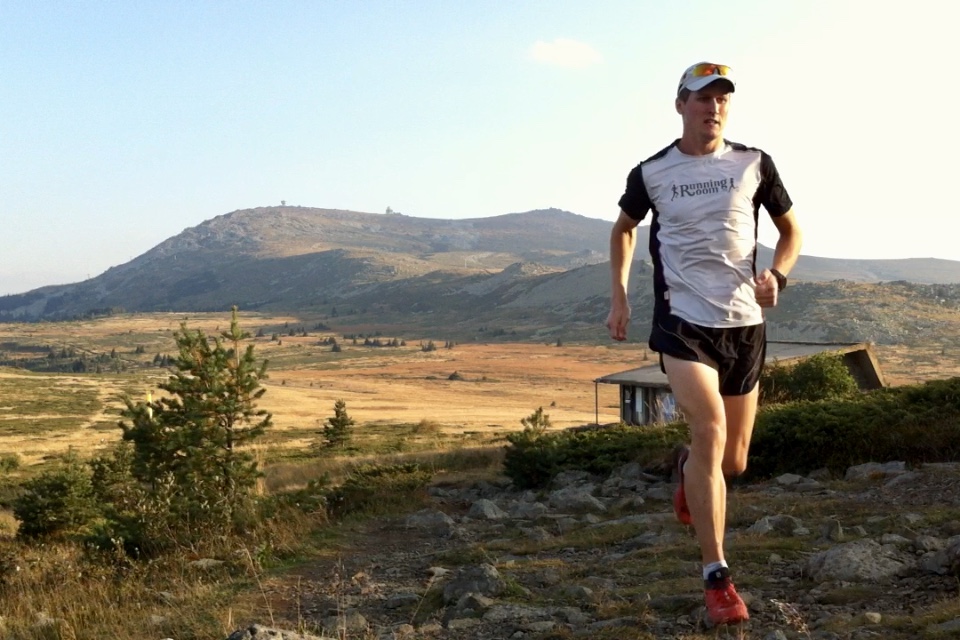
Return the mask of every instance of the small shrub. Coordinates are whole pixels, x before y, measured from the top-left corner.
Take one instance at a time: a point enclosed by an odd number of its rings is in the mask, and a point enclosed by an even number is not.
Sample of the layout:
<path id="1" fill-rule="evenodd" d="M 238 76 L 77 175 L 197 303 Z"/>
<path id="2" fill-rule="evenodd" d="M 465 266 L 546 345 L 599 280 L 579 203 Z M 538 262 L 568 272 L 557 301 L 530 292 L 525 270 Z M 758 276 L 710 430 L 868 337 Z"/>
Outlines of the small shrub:
<path id="1" fill-rule="evenodd" d="M 319 479 L 309 480 L 306 486 L 299 489 L 278 493 L 262 501 L 261 506 L 261 515 L 266 518 L 274 517 L 285 509 L 295 509 L 307 514 L 326 512 L 328 505 L 328 495 L 330 491 L 328 475 Z"/>
<path id="2" fill-rule="evenodd" d="M 366 465 L 358 468 L 339 486 L 332 490 L 328 495 L 329 510 L 332 516 L 339 517 L 354 513 L 388 509 L 395 505 L 405 503 L 418 496 L 431 480 L 431 473 L 423 469 L 418 464 L 407 464 L 391 465 Z"/>
<path id="3" fill-rule="evenodd" d="M 848 397 L 858 392 L 859 387 L 843 361 L 843 355 L 836 353 L 819 353 L 794 364 L 786 365 L 775 363 L 765 368 L 760 381 L 760 403 L 769 404 L 805 400 L 813 401 L 834 398 Z"/>
<path id="4" fill-rule="evenodd" d="M 6 472 L 8 473 L 19 469 L 21 465 L 21 456 L 17 453 L 5 453 L 0 456 L 0 472 Z"/>
<path id="5" fill-rule="evenodd" d="M 94 493 L 89 469 L 74 456 L 70 456 L 61 465 L 26 482 L 23 487 L 24 492 L 14 500 L 13 511 L 20 524 L 17 534 L 19 538 L 34 539 L 69 536 L 83 532 L 100 513 Z"/>
<path id="6" fill-rule="evenodd" d="M 448 380 L 453 381 L 461 381 L 465 380 L 464 376 L 459 373 L 458 371 L 455 371 L 448 376 Z"/>
<path id="7" fill-rule="evenodd" d="M 413 432 L 418 435 L 439 435 L 442 431 L 441 425 L 436 421 L 425 419 L 421 419 L 421 421 L 414 427 Z"/>

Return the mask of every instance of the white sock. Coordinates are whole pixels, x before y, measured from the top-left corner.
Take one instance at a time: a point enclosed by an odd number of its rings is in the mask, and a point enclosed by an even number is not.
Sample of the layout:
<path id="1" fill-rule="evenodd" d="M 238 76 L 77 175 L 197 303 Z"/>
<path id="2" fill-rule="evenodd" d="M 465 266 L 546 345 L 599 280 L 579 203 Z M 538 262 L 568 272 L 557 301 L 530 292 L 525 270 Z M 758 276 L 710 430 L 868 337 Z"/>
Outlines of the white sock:
<path id="1" fill-rule="evenodd" d="M 729 568 L 725 560 L 720 560 L 703 566 L 703 579 L 706 580 L 710 577 L 710 574 L 722 568 Z"/>

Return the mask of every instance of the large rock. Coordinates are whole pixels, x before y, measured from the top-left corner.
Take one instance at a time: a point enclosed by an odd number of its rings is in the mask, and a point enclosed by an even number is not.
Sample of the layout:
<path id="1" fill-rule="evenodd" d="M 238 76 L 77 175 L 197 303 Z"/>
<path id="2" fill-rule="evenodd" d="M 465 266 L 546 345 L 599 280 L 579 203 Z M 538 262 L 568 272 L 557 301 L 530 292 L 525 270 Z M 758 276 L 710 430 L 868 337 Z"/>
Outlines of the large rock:
<path id="1" fill-rule="evenodd" d="M 505 583 L 496 568 L 488 563 L 482 565 L 461 569 L 458 573 L 445 587 L 443 593 L 444 604 L 457 603 L 465 594 L 472 593 L 490 597 L 494 597 L 501 594 L 505 588 Z"/>
<path id="2" fill-rule="evenodd" d="M 905 462 L 901 461 L 891 461 L 893 462 L 881 463 L 872 462 L 849 467 L 846 471 L 845 476 L 845 480 L 860 480 L 878 478 L 888 478 L 906 473 L 906 467 Z"/>
<path id="3" fill-rule="evenodd" d="M 569 512 L 592 512 L 597 513 L 606 511 L 606 507 L 602 502 L 592 495 L 596 489 L 594 485 L 583 485 L 585 486 L 569 487 L 551 492 L 548 498 L 549 504 L 560 511 Z"/>
<path id="4" fill-rule="evenodd" d="M 454 520 L 441 511 L 432 509 L 424 509 L 408 516 L 405 523 L 406 527 L 417 529 L 440 535 L 449 536 L 455 528 Z"/>
<path id="5" fill-rule="evenodd" d="M 473 503 L 468 513 L 468 517 L 480 520 L 499 520 L 507 518 L 508 514 L 501 509 L 496 503 L 488 499 L 481 499 Z"/>
<path id="6" fill-rule="evenodd" d="M 887 550 L 873 540 L 865 539 L 839 545 L 828 550 L 814 555 L 807 561 L 807 572 L 815 581 L 882 582 L 898 576 L 908 568 L 905 557 Z"/>

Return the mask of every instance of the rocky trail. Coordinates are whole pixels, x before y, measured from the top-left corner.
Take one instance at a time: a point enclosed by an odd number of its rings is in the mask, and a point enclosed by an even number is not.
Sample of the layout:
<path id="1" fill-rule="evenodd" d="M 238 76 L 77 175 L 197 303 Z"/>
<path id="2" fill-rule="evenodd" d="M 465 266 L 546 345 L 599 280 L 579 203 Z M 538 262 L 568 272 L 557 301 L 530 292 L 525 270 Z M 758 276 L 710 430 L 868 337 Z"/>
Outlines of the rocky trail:
<path id="1" fill-rule="evenodd" d="M 852 466 L 842 478 L 833 478 L 824 470 L 805 476 L 786 475 L 763 482 L 730 486 L 726 551 L 736 582 L 752 616 L 743 626 L 710 628 L 703 616 L 699 555 L 692 532 L 675 521 L 670 504 L 674 484 L 631 463 L 602 479 L 579 472 L 562 473 L 549 491 L 513 491 L 505 481 L 483 481 L 464 486 L 439 484 L 430 488 L 430 508 L 387 521 L 368 522 L 358 528 L 337 556 L 318 560 L 269 581 L 267 589 L 274 616 L 273 625 L 236 631 L 230 640 L 309 639 L 561 640 L 568 638 L 640 640 L 720 638 L 850 640 L 960 637 L 960 463 L 930 464 L 911 469 L 898 462 Z M 278 629 L 314 629 L 306 633 Z"/>

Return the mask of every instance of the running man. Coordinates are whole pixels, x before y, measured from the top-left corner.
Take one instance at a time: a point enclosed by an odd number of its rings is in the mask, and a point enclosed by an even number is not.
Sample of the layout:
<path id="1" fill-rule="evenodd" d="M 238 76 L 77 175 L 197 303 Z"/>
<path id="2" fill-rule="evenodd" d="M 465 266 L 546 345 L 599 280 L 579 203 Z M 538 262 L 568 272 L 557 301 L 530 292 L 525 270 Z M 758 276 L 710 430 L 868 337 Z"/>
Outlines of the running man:
<path id="1" fill-rule="evenodd" d="M 729 66 L 700 62 L 683 71 L 674 104 L 682 120 L 682 137 L 635 167 L 628 175 L 626 189 L 619 201 L 621 211 L 611 233 L 612 301 L 607 323 L 612 339 L 625 341 L 631 312 L 627 294 L 638 224 L 652 211 L 649 249 L 653 264 L 655 301 L 649 347 L 657 352 L 675 398 L 689 426 L 692 442 L 678 453 L 679 485 L 673 499 L 678 520 L 694 527 L 701 550 L 707 614 L 714 624 L 735 624 L 749 619 L 747 608 L 736 591 L 723 551 L 726 516 L 726 477 L 744 473 L 757 408 L 758 383 L 765 357 L 766 339 L 762 308 L 775 306 L 801 250 L 802 235 L 786 191 L 771 157 L 761 150 L 725 140 L 723 134 L 735 85 Z M 766 210 L 779 233 L 772 264 L 757 273 L 757 232 L 760 206 Z"/>

